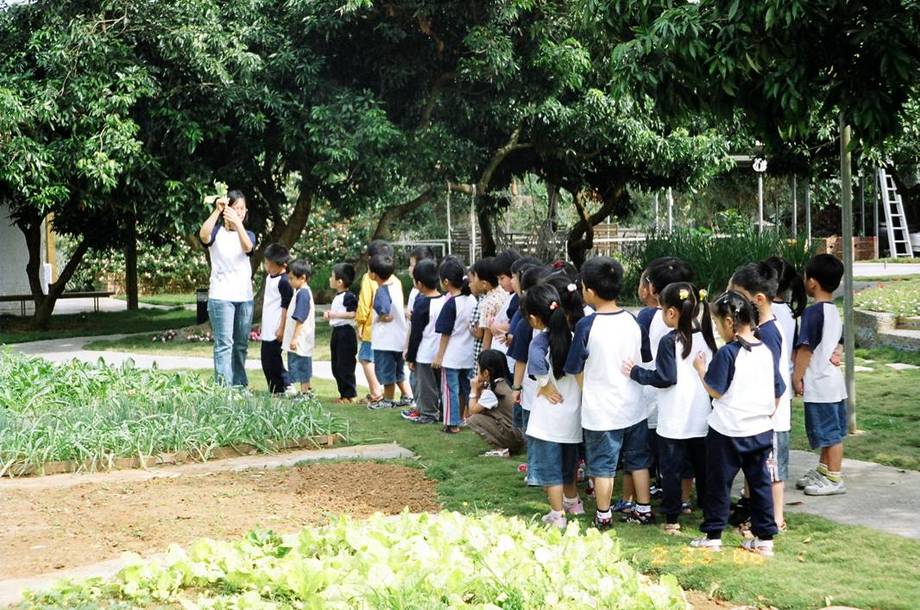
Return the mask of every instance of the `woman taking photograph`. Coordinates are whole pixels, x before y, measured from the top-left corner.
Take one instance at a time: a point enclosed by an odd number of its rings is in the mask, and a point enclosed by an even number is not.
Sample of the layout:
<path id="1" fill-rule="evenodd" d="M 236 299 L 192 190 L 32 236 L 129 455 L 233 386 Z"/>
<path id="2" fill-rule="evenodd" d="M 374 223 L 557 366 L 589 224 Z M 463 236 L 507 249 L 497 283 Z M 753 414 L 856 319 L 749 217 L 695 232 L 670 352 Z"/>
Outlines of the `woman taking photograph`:
<path id="1" fill-rule="evenodd" d="M 256 242 L 254 233 L 245 229 L 244 222 L 247 212 L 246 202 L 243 193 L 233 189 L 228 196 L 216 199 L 214 210 L 199 230 L 199 239 L 209 251 L 211 267 L 208 304 L 208 311 L 214 339 L 214 359 L 215 377 L 219 384 L 245 387 L 248 383 L 245 367 L 253 310 L 252 273 L 250 259 Z"/>

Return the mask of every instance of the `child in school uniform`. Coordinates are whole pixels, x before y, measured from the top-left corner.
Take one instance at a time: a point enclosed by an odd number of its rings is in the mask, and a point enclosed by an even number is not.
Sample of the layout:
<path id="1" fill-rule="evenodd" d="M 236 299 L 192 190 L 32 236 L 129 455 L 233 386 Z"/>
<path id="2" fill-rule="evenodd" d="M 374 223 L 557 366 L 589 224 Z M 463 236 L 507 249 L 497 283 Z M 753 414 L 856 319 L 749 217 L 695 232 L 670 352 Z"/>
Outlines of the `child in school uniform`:
<path id="1" fill-rule="evenodd" d="M 807 263 L 804 274 L 806 291 L 814 301 L 804 312 L 797 342 L 793 383 L 796 394 L 803 395 L 805 404 L 805 425 L 810 447 L 821 450 L 818 465 L 797 481 L 796 488 L 804 489 L 805 495 L 820 496 L 843 494 L 847 490 L 842 476 L 843 442 L 848 432 L 847 419 L 847 392 L 844 376 L 834 361 L 836 351 L 841 340 L 843 327 L 839 313 L 833 301 L 833 292 L 839 286 L 844 270 L 842 262 L 832 255 L 822 254 L 814 257 Z"/>
<path id="2" fill-rule="evenodd" d="M 365 273 L 361 278 L 358 295 L 358 306 L 355 319 L 359 342 L 358 357 L 369 388 L 368 406 L 375 408 L 389 407 L 392 403 L 384 400 L 381 387 L 375 373 L 372 339 L 372 331 L 374 318 L 373 311 L 373 306 L 378 284 L 372 280 L 369 273 Z M 384 240 L 374 240 L 367 246 L 366 254 L 368 261 L 378 254 L 385 254 L 392 257 L 392 247 Z"/>
<path id="3" fill-rule="evenodd" d="M 393 258 L 388 254 L 377 254 L 370 259 L 368 266 L 368 275 L 378 286 L 373 303 L 372 344 L 374 355 L 374 368 L 377 379 L 383 387 L 383 401 L 368 407 L 374 409 L 412 406 L 413 397 L 405 376 L 405 366 L 403 352 L 406 341 L 407 328 L 401 283 L 394 273 L 395 268 Z M 401 400 L 395 401 L 395 393 L 397 385 L 401 393 Z"/>
<path id="4" fill-rule="evenodd" d="M 470 392 L 471 374 L 474 366 L 473 343 L 473 336 L 470 331 L 475 299 L 470 294 L 463 266 L 457 259 L 448 257 L 439 266 L 438 273 L 442 287 L 447 297 L 435 322 L 435 333 L 440 336 L 438 350 L 432 362 L 432 367 L 440 371 L 444 432 L 452 434 L 459 433 Z"/>
<path id="5" fill-rule="evenodd" d="M 435 261 L 435 255 L 431 247 L 422 245 L 424 246 L 417 246 L 410 251 L 408 259 L 408 275 L 413 284 L 407 299 L 405 313 L 408 325 L 411 323 L 415 300 L 419 293 L 414 283 L 414 268 L 420 261 L 430 259 Z M 410 367 L 409 379 L 410 387 L 414 397 L 418 396 L 416 373 L 414 369 Z M 408 350 L 408 342 L 406 348 Z"/>
<path id="6" fill-rule="evenodd" d="M 742 549 L 766 556 L 773 555 L 773 538 L 778 531 L 773 512 L 772 484 L 767 462 L 772 449 L 773 431 L 772 417 L 777 405 L 776 396 L 783 394 L 783 382 L 775 366 L 772 351 L 756 336 L 757 314 L 746 297 L 730 290 L 717 298 L 710 307 L 717 330 L 725 343 L 707 367 L 704 355 L 698 354 L 693 364 L 713 400 L 711 413 L 708 418 L 709 429 L 706 439 L 706 498 L 703 504 L 704 520 L 699 529 L 707 535 L 690 542 L 692 548 L 721 551 L 721 534 L 728 524 L 732 485 L 739 470 L 743 471 L 748 484 L 751 504 L 751 530 L 755 537 L 742 542 Z"/>
<path id="7" fill-rule="evenodd" d="M 793 352 L 798 335 L 798 321 L 801 317 L 807 305 L 807 296 L 803 280 L 792 263 L 780 257 L 773 256 L 763 261 L 775 271 L 777 278 L 777 295 L 774 299 L 772 310 Z M 791 373 L 794 368 L 794 361 L 790 356 L 789 368 Z"/>
<path id="8" fill-rule="evenodd" d="M 789 448 L 789 435 L 791 428 L 791 407 L 792 391 L 789 367 L 791 348 L 790 341 L 773 313 L 773 301 L 776 296 L 778 284 L 774 269 L 764 262 L 742 265 L 734 273 L 729 283 L 730 289 L 742 294 L 757 310 L 761 340 L 770 348 L 774 359 L 774 365 L 783 381 L 784 389 L 772 418 L 774 431 L 772 451 L 767 461 L 771 476 L 775 520 L 781 531 L 786 529 L 784 518 L 784 483 L 788 478 Z M 745 513 L 749 499 L 746 493 L 736 506 L 735 513 Z M 734 522 L 740 521 L 739 517 L 733 515 Z"/>
<path id="9" fill-rule="evenodd" d="M 309 281 L 312 275 L 312 266 L 303 259 L 298 259 L 288 266 L 288 280 L 293 290 L 293 294 L 285 329 L 283 348 L 287 353 L 289 374 L 292 384 L 300 383 L 301 394 L 309 394 L 311 390 L 312 368 L 312 356 L 315 343 L 315 311 L 312 293 L 309 287 Z"/>
<path id="10" fill-rule="evenodd" d="M 581 417 L 581 391 L 575 376 L 565 372 L 565 363 L 572 345 L 572 335 L 566 308 L 566 300 L 570 303 L 576 299 L 563 298 L 552 285 L 542 283 L 528 289 L 522 299 L 521 306 L 525 316 L 535 332 L 529 348 L 527 371 L 535 380 L 538 388 L 534 397 L 526 430 L 528 441 L 528 484 L 545 487 L 551 510 L 541 519 L 546 524 L 563 529 L 567 526 L 567 514 L 575 515 L 585 513 L 578 495 L 575 478 L 579 444 L 582 440 Z M 581 310 L 580 298 L 576 307 Z"/>
<path id="11" fill-rule="evenodd" d="M 641 368 L 631 361 L 624 362 L 623 372 L 642 385 L 658 388 L 658 457 L 663 492 L 662 511 L 667 519 L 663 530 L 668 534 L 676 534 L 680 532 L 679 516 L 684 512 L 682 478 L 688 461 L 697 484 L 697 499 L 705 499 L 705 475 L 707 420 L 711 408 L 709 396 L 694 366 L 695 359 L 702 353 L 708 367 L 716 348 L 705 292 L 686 282 L 676 282 L 668 285 L 660 294 L 663 321 L 672 330 L 659 341 L 653 369 Z M 697 330 L 695 321 L 703 308 L 702 328 Z"/>
<path id="12" fill-rule="evenodd" d="M 409 368 L 415 373 L 416 385 L 414 392 L 417 407 L 400 412 L 403 418 L 414 423 L 424 424 L 438 422 L 440 417 L 440 391 L 439 376 L 431 366 L 437 352 L 440 338 L 435 331 L 436 321 L 447 298 L 436 290 L 440 283 L 437 264 L 432 259 L 422 259 L 413 268 L 414 285 L 417 291 L 414 307 L 410 320 L 410 329 L 406 357 Z"/>
<path id="13" fill-rule="evenodd" d="M 641 386 L 620 371 L 623 361 L 630 360 L 637 363 L 641 358 L 641 331 L 635 318 L 617 304 L 624 272 L 622 266 L 610 257 L 598 256 L 585 261 L 581 271 L 583 301 L 592 306 L 595 312 L 579 321 L 575 328 L 575 337 L 565 367 L 566 374 L 577 375 L 583 394 L 581 421 L 584 432 L 587 477 L 592 477 L 597 508 L 594 523 L 600 530 L 612 527 L 611 502 L 614 478 L 622 454 L 624 471 L 631 472 L 636 488 L 636 506 L 624 519 L 630 522 L 647 524 L 654 523 L 649 486 L 649 468 L 651 464 L 648 440 L 647 409 L 643 399 Z"/>
<path id="14" fill-rule="evenodd" d="M 324 314 L 324 319 L 328 321 L 332 330 L 330 341 L 332 371 L 340 397 L 333 402 L 340 404 L 348 404 L 354 402 L 357 396 L 355 373 L 357 346 L 357 338 L 354 321 L 358 303 L 357 297 L 349 289 L 355 277 L 355 269 L 350 263 L 339 263 L 334 266 L 329 282 L 330 288 L 335 290 L 336 294 L 329 309 Z"/>
<path id="15" fill-rule="evenodd" d="M 517 295 L 514 288 L 512 266 L 521 256 L 514 250 L 506 250 L 495 257 L 495 266 L 498 284 L 502 291 L 502 304 L 490 325 L 491 340 L 490 349 L 495 349 L 506 355 L 510 342 L 508 335 L 511 327 L 510 321 L 517 309 Z"/>
<path id="16" fill-rule="evenodd" d="M 289 305 L 293 296 L 293 291 L 287 277 L 287 265 L 290 258 L 288 249 L 274 242 L 265 248 L 263 266 L 266 273 L 260 331 L 261 337 L 261 363 L 269 391 L 273 394 L 283 394 L 291 383 L 282 356 L 282 348 Z"/>
<path id="17" fill-rule="evenodd" d="M 526 425 L 529 418 L 531 404 L 536 391 L 535 382 L 526 372 L 529 348 L 533 335 L 533 329 L 519 307 L 517 312 L 512 320 L 512 341 L 509 347 L 509 356 L 514 360 L 514 365 L 511 370 L 513 375 L 513 383 L 512 388 L 515 394 L 514 419 L 515 426 L 521 430 L 526 430 Z M 550 271 L 540 263 L 520 265 L 515 274 L 521 300 L 528 289 L 549 275 Z"/>
<path id="18" fill-rule="evenodd" d="M 497 350 L 485 350 L 480 355 L 479 367 L 480 372 L 471 389 L 468 427 L 494 448 L 482 455 L 492 457 L 507 457 L 521 450 L 524 444 L 523 434 L 513 426 L 513 394 L 508 381 L 510 377 L 505 356 Z"/>

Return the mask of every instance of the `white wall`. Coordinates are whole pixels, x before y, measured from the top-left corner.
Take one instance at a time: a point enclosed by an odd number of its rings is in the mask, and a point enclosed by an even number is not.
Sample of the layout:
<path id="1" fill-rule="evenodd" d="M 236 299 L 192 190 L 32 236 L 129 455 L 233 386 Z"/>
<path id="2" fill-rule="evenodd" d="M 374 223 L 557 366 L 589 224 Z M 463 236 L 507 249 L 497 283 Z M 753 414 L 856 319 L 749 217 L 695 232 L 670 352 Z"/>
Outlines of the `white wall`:
<path id="1" fill-rule="evenodd" d="M 0 295 L 23 294 L 30 294 L 30 289 L 26 271 L 28 256 L 25 240 L 23 235 L 19 228 L 12 224 L 8 207 L 4 204 L 0 204 Z M 20 314 L 20 303 L 0 303 L 0 313 Z M 45 243 L 43 238 L 42 253 L 44 258 Z M 32 308 L 30 303 L 27 312 L 31 312 Z"/>

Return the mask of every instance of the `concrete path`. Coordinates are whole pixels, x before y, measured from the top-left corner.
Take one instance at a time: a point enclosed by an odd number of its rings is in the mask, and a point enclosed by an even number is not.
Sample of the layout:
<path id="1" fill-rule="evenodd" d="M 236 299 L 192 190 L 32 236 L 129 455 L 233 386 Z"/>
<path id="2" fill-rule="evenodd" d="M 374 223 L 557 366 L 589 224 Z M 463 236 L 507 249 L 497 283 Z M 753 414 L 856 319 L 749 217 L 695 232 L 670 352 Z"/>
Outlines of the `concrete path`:
<path id="1" fill-rule="evenodd" d="M 54 315 L 62 315 L 95 312 L 94 298 L 78 298 L 76 299 L 60 299 L 55 303 Z M 127 302 L 124 300 L 106 297 L 98 299 L 98 312 L 118 312 L 127 310 Z M 18 317 L 21 312 L 19 303 L 0 303 L 0 313 L 7 313 Z M 173 306 L 162 305 L 140 302 L 139 307 L 147 309 L 172 309 Z M 34 312 L 34 303 L 26 302 L 26 315 L 31 316 Z M 190 306 L 193 310 L 195 306 Z"/>
<path id="2" fill-rule="evenodd" d="M 56 363 L 68 362 L 74 359 L 84 362 L 94 364 L 101 360 L 110 365 L 120 365 L 130 360 L 137 366 L 143 368 L 157 367 L 165 370 L 188 369 L 213 369 L 213 360 L 209 357 L 139 354 L 125 352 L 85 350 L 87 343 L 99 340 L 117 340 L 130 335 L 118 334 L 111 335 L 45 340 L 10 345 L 11 348 L 26 355 L 37 356 Z M 334 380 L 330 361 L 313 361 L 313 373 L 316 378 L 327 380 Z M 246 361 L 246 370 L 261 371 L 261 361 L 251 358 Z M 364 376 L 360 365 L 356 365 L 355 372 L 359 385 L 366 386 L 362 383 Z M 141 333 L 147 335 L 151 333 Z"/>
<path id="3" fill-rule="evenodd" d="M 288 452 L 276 455 L 257 455 L 179 466 L 159 467 L 146 470 L 115 471 L 106 473 L 56 475 L 50 476 L 0 480 L 0 493 L 7 489 L 35 489 L 67 487 L 87 483 L 103 483 L 141 481 L 161 477 L 174 477 L 219 472 L 290 467 L 302 462 L 341 459 L 355 459 L 368 460 L 413 458 L 414 453 L 393 443 L 385 444 Z M 88 565 L 31 577 L 11 579 L 0 581 L 0 608 L 22 602 L 25 591 L 42 592 L 50 591 L 55 584 L 65 579 L 81 580 L 94 577 L 111 578 L 132 561 L 129 557 L 124 557 Z M 161 553 L 144 558 L 151 561 L 160 561 L 167 556 Z"/>
<path id="4" fill-rule="evenodd" d="M 854 262 L 854 277 L 858 278 L 863 277 L 879 277 L 909 275 L 916 275 L 920 274 L 920 264 L 908 263 L 876 263 Z"/>
<path id="5" fill-rule="evenodd" d="M 842 495 L 825 497 L 812 497 L 795 488 L 795 481 L 816 465 L 816 455 L 811 452 L 792 450 L 790 454 L 790 480 L 786 482 L 785 499 L 785 511 L 808 513 L 849 525 L 860 525 L 911 538 L 920 539 L 920 520 L 917 515 L 920 504 L 920 472 L 896 468 L 857 460 L 845 459 L 843 469 L 848 492 Z"/>

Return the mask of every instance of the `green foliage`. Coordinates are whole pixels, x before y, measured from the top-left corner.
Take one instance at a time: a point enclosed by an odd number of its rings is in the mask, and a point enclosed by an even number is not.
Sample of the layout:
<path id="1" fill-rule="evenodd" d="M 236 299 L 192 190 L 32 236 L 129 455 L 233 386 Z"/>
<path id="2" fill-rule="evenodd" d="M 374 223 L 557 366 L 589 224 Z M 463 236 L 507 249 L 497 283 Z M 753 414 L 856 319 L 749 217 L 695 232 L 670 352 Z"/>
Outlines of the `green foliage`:
<path id="1" fill-rule="evenodd" d="M 404 513 L 396 519 L 377 515 L 363 522 L 342 518 L 322 527 L 303 529 L 297 537 L 286 539 L 261 531 L 235 542 L 200 540 L 185 550 L 174 546 L 163 563 L 138 561 L 120 571 L 110 583 L 97 579 L 59 586 L 54 592 L 32 599 L 30 603 L 69 606 L 112 599 L 130 601 L 140 605 L 169 602 L 209 608 L 330 607 L 447 609 L 452 608 L 508 609 L 539 608 L 569 609 L 607 606 L 635 610 L 675 610 L 687 607 L 683 594 L 672 577 L 664 576 L 656 583 L 649 582 L 622 560 L 617 539 L 592 529 L 582 535 L 574 525 L 564 533 L 491 514 L 472 516 L 444 512 L 436 515 Z"/>
<path id="2" fill-rule="evenodd" d="M 37 466 L 50 461 L 90 461 L 92 468 L 105 469 L 115 458 L 185 451 L 205 460 L 215 448 L 245 443 L 270 452 L 270 442 L 347 432 L 347 424 L 329 414 L 314 400 L 292 402 L 221 387 L 194 374 L 135 368 L 131 363 L 117 368 L 100 364 L 93 366 L 74 361 L 62 366 L 0 350 L 0 376 L 5 380 L 0 390 L 0 474 L 21 466 Z"/>
<path id="3" fill-rule="evenodd" d="M 807 261 L 814 253 L 814 249 L 807 246 L 803 240 L 798 242 L 790 240 L 781 232 L 769 231 L 760 232 L 749 227 L 735 234 L 716 234 L 706 231 L 690 229 L 678 229 L 672 233 L 662 232 L 650 235 L 643 241 L 627 247 L 623 253 L 624 265 L 627 271 L 622 294 L 628 300 L 634 299 L 637 291 L 639 276 L 651 261 L 662 256 L 677 256 L 690 264 L 695 272 L 697 285 L 708 290 L 713 297 L 726 289 L 729 280 L 737 267 L 750 262 L 757 261 L 776 255 L 786 258 L 801 270 Z"/>
<path id="4" fill-rule="evenodd" d="M 876 286 L 859 292 L 855 298 L 855 307 L 862 309 L 880 312 L 887 312 L 903 316 L 920 316 L 920 279 L 898 281 L 894 280 L 880 283 Z"/>

